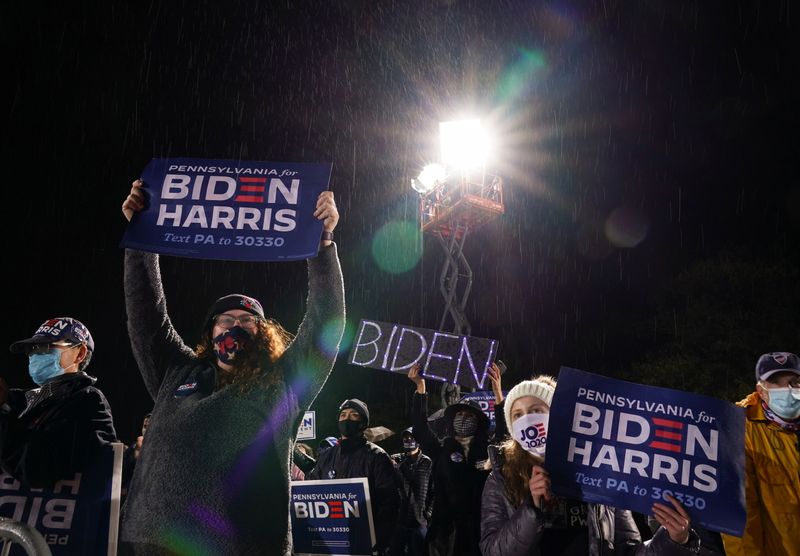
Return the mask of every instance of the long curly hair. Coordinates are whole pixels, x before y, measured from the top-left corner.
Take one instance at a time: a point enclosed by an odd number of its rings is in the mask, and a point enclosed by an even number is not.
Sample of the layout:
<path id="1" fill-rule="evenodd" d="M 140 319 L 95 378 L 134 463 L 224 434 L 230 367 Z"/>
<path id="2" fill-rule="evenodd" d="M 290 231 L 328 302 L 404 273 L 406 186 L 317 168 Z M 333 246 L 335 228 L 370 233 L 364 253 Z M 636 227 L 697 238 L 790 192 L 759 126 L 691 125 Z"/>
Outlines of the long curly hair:
<path id="1" fill-rule="evenodd" d="M 271 387 L 282 381 L 283 374 L 277 363 L 294 337 L 275 320 L 259 318 L 257 322 L 256 332 L 247 347 L 234 361 L 232 371 L 228 372 L 222 371 L 217 373 L 217 389 L 232 383 L 238 385 L 240 393 L 245 393 L 256 387 Z M 196 350 L 197 357 L 202 360 L 216 360 L 211 336 L 213 328 L 213 319 L 206 326 Z"/>
<path id="2" fill-rule="evenodd" d="M 519 506 L 530 496 L 529 482 L 531 477 L 533 465 L 543 465 L 543 459 L 533 455 L 520 446 L 514 439 L 508 439 L 501 445 L 503 460 L 501 469 L 505 484 L 505 491 L 515 508 Z"/>

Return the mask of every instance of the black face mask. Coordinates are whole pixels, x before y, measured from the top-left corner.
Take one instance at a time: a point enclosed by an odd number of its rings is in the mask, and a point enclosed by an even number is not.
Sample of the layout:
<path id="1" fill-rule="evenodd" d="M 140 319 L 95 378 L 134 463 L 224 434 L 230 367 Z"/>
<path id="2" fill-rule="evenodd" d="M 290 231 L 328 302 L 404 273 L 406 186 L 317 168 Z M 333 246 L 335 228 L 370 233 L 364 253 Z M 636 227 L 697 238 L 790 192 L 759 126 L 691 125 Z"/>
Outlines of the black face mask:
<path id="1" fill-rule="evenodd" d="M 338 427 L 340 432 L 343 437 L 349 438 L 353 438 L 359 436 L 362 431 L 362 421 L 355 421 L 348 419 L 338 421 Z"/>

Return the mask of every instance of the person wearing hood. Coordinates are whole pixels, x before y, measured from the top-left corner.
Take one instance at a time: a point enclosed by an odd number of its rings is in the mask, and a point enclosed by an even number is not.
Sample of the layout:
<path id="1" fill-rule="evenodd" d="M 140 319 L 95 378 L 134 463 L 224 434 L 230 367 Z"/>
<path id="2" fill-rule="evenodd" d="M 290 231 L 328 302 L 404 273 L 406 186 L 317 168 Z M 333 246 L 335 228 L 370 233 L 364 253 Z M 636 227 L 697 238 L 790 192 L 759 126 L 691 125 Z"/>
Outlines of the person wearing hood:
<path id="1" fill-rule="evenodd" d="M 110 408 L 104 394 L 94 386 L 96 379 L 85 372 L 93 354 L 95 345 L 89 330 L 78 320 L 68 317 L 56 317 L 43 323 L 30 338 L 14 342 L 10 347 L 11 352 L 28 355 L 28 374 L 39 387 L 29 390 L 9 389 L 5 381 L 0 377 L 0 458 L 3 470 L 27 486 L 33 488 L 49 488 L 62 479 L 72 478 L 73 473 L 86 470 L 105 447 L 117 440 Z"/>
<path id="2" fill-rule="evenodd" d="M 202 547 L 205 552 L 219 554 L 290 554 L 289 479 L 292 447 L 301 418 L 324 384 L 334 364 L 337 350 L 324 349 L 319 339 L 324 332 L 338 344 L 344 329 L 344 297 L 342 276 L 333 235 L 339 216 L 331 191 L 319 195 L 314 216 L 323 222 L 323 235 L 317 256 L 308 260 L 308 294 L 305 316 L 294 338 L 274 320 L 267 317 L 261 303 L 248 295 L 234 294 L 221 297 L 212 304 L 202 325 L 201 339 L 195 351 L 188 347 L 173 326 L 167 310 L 157 254 L 126 249 L 124 285 L 130 342 L 146 387 L 155 402 L 150 426 L 138 460 L 123 513 L 120 554 L 174 554 L 177 545 Z M 141 180 L 135 181 L 121 209 L 128 220 L 147 203 Z"/>
<path id="3" fill-rule="evenodd" d="M 543 375 L 517 384 L 505 397 L 504 414 L 508 430 L 513 434 L 499 448 L 490 448 L 492 472 L 485 484 L 482 499 L 482 518 L 480 526 L 482 556 L 598 556 L 602 554 L 637 556 L 676 556 L 696 554 L 701 550 L 698 535 L 691 529 L 688 514 L 678 501 L 670 497 L 671 507 L 657 502 L 653 507 L 654 516 L 661 526 L 650 541 L 643 543 L 631 512 L 601 505 L 554 497 L 550 491 L 550 479 L 544 465 L 546 443 L 522 443 L 516 439 L 542 436 L 546 439 L 549 412 L 556 384 L 552 377 Z M 528 429 L 534 429 L 532 437 Z"/>
<path id="4" fill-rule="evenodd" d="M 392 537 L 397 522 L 399 505 L 398 485 L 391 459 L 384 450 L 364 437 L 364 431 L 369 425 L 369 411 L 367 405 L 359 399 L 353 398 L 344 401 L 339 408 L 338 428 L 342 438 L 337 445 L 320 454 L 314 467 L 306 477 L 307 480 L 321 480 L 367 477 L 371 499 L 376 538 L 375 552 L 381 554 L 385 552 Z"/>
<path id="5" fill-rule="evenodd" d="M 431 482 L 432 460 L 423 453 L 413 433 L 413 428 L 409 427 L 402 432 L 402 452 L 391 456 L 401 485 L 401 498 L 398 525 L 390 550 L 390 556 L 401 556 L 407 553 L 410 556 L 424 556 L 428 553 L 425 540 L 432 507 L 432 495 Z"/>
<path id="6" fill-rule="evenodd" d="M 722 536 L 727 556 L 800 556 L 800 359 L 796 354 L 787 352 L 765 353 L 758 359 L 755 370 L 756 390 L 737 404 L 746 411 L 745 430 L 745 501 L 747 514 L 743 537 Z"/>
<path id="7" fill-rule="evenodd" d="M 480 555 L 479 542 L 481 493 L 488 473 L 486 469 L 489 420 L 475 401 L 464 399 L 446 408 L 443 414 L 447 429 L 445 438 L 440 441 L 428 424 L 428 399 L 425 380 L 420 374 L 420 367 L 416 364 L 409 372 L 408 377 L 416 386 L 412 404 L 413 433 L 423 452 L 433 460 L 432 482 L 434 494 L 433 507 L 427 535 L 428 550 L 432 556 L 457 555 Z"/>

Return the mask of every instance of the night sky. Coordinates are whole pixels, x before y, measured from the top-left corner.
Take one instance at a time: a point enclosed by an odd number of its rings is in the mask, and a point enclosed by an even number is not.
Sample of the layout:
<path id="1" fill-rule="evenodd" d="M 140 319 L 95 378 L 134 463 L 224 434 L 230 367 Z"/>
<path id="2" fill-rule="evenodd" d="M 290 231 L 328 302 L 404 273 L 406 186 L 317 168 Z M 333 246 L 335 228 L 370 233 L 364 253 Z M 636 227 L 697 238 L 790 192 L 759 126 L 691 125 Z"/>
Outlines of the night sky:
<path id="1" fill-rule="evenodd" d="M 28 337 L 47 317 L 67 315 L 81 319 L 93 333 L 98 348 L 89 369 L 110 401 L 120 438 L 130 442 L 151 405 L 129 350 L 122 289 L 121 201 L 150 158 L 175 156 L 334 163 L 332 182 L 342 218 L 336 232 L 344 272 L 350 332 L 362 317 L 436 329 L 443 311 L 437 281 L 442 258 L 435 240 L 397 231 L 413 229 L 417 200 L 408 183 L 426 163 L 436 161 L 438 121 L 479 116 L 497 138 L 491 169 L 505 178 L 507 213 L 466 241 L 476 280 L 467 310 L 474 335 L 500 339 L 508 387 L 533 373 L 555 373 L 561 365 L 735 399 L 752 388 L 754 360 L 766 350 L 800 351 L 798 250 L 800 194 L 798 15 L 789 2 L 557 1 L 310 1 L 271 2 L 168 2 L 4 3 L 1 20 L 4 57 L 3 163 L 5 196 L 2 206 L 7 242 L 6 341 Z M 304 263 L 249 264 L 162 258 L 162 268 L 172 320 L 189 344 L 196 342 L 203 315 L 213 300 L 232 291 L 254 295 L 288 330 L 296 330 L 304 312 Z M 347 365 L 343 354 L 316 405 L 323 433 L 332 434 L 335 408 L 345 397 L 359 396 L 372 407 L 373 423 L 399 427 L 413 386 L 406 378 Z M 4 353 L 1 373 L 14 387 L 30 387 L 24 358 Z"/>

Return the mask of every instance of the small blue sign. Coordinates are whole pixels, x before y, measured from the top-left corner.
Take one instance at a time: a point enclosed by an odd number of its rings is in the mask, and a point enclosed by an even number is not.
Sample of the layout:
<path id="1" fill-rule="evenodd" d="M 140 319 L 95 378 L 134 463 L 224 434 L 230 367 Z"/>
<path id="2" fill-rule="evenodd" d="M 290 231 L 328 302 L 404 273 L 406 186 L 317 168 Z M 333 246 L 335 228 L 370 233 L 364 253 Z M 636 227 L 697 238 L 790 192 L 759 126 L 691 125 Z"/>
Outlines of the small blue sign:
<path id="1" fill-rule="evenodd" d="M 375 540 L 375 534 L 371 508 L 368 483 L 366 478 L 298 481 L 291 482 L 291 493 L 290 508 L 294 547 L 292 552 L 298 556 L 333 555 L 371 556 Z"/>
<path id="2" fill-rule="evenodd" d="M 155 253 L 195 258 L 225 260 L 262 261 L 297 260 L 316 256 L 322 232 L 322 223 L 313 216 L 319 194 L 327 189 L 332 166 L 328 164 L 264 162 L 183 158 L 152 159 L 141 175 L 148 201 L 146 208 L 134 216 L 123 237 L 121 246 Z"/>
<path id="3" fill-rule="evenodd" d="M 495 414 L 495 394 L 491 391 L 477 391 L 464 394 L 463 398 L 476 401 L 480 406 L 483 412 L 489 419 L 490 426 L 488 431 L 493 433 L 496 427 Z M 504 396 L 507 392 L 503 392 Z"/>
<path id="4" fill-rule="evenodd" d="M 636 384 L 562 367 L 551 407 L 545 465 L 550 475 L 553 492 L 558 495 L 650 514 L 654 502 L 669 504 L 665 497 L 669 494 L 679 500 L 690 515 L 693 522 L 708 529 L 738 536 L 742 535 L 745 521 L 744 460 L 744 411 L 729 402 L 706 396 L 668 389 Z"/>

